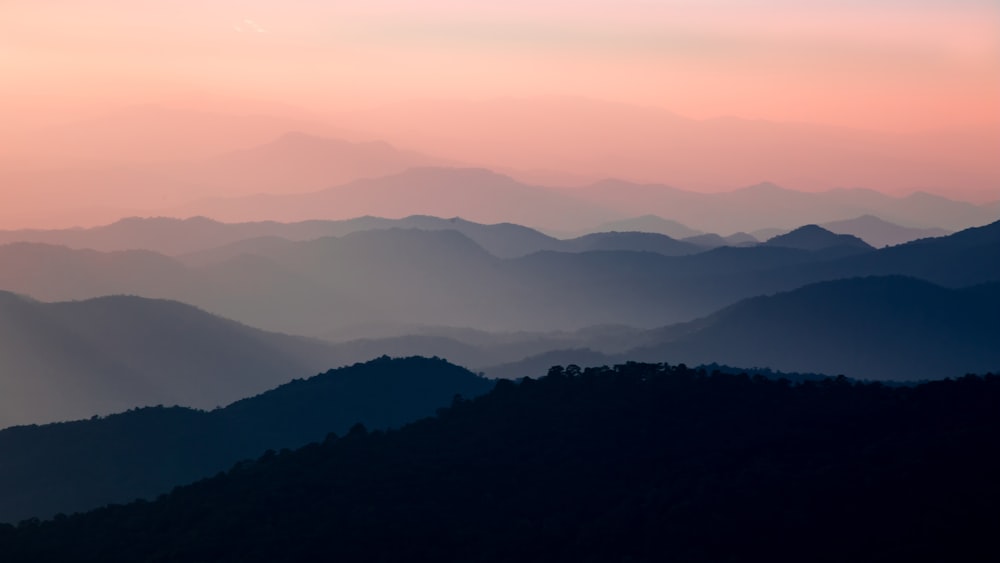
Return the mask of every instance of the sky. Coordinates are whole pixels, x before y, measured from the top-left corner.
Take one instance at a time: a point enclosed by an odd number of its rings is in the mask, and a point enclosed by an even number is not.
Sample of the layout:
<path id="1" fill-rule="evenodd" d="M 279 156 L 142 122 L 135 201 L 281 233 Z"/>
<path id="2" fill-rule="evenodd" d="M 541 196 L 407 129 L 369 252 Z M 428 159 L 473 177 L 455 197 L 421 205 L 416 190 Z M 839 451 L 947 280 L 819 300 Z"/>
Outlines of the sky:
<path id="1" fill-rule="evenodd" d="M 448 0 L 281 1 L 5 0 L 0 3 L 0 72 L 6 105 L 24 115 L 49 112 L 51 118 L 85 107 L 167 99 L 197 91 L 281 101 L 321 111 L 368 106 L 415 98 L 479 98 L 493 96 L 573 95 L 660 107 L 695 119 L 726 116 L 829 124 L 897 131 L 961 127 L 1000 122 L 1000 3 L 989 0 L 572 0 Z"/>
<path id="2" fill-rule="evenodd" d="M 668 183 L 691 189 L 732 189 L 768 179 L 802 190 L 861 186 L 898 193 L 922 189 L 987 201 L 1000 199 L 1000 170 L 991 155 L 1000 138 L 1000 2 L 989 0 L 363 0 L 0 0 L 0 207 L 33 201 L 29 223 L 46 214 L 50 201 L 87 201 L 106 206 L 119 200 L 99 201 L 69 173 L 25 180 L 18 166 L 67 168 L 66 155 L 89 162 L 192 159 L 253 146 L 290 130 L 355 139 L 380 139 L 440 158 L 503 169 L 530 169 L 573 181 L 611 176 Z M 221 117 L 185 117 L 215 127 L 192 134 L 173 113 L 129 125 L 100 119 L 145 104 L 235 114 L 274 114 L 285 121 L 232 123 Z M 748 129 L 744 122 L 724 126 L 728 118 L 826 127 L 822 135 L 803 130 L 792 135 L 738 140 Z M 648 133 L 643 123 L 671 124 L 670 115 L 714 123 L 699 130 L 702 140 L 688 145 L 680 124 L 670 139 Z M 770 154 L 746 153 L 728 175 L 716 163 L 718 152 L 739 145 L 775 143 Z M 539 134 L 532 145 L 509 129 L 512 114 L 532 123 L 551 122 L 556 130 Z M 600 147 L 604 132 L 578 135 L 571 127 L 585 111 L 588 123 L 609 124 L 608 147 Z M 551 116 L 552 100 L 575 99 L 561 122 Z M 655 152 L 670 144 L 682 148 L 664 165 Z M 861 140 L 847 170 L 839 162 L 855 138 Z M 457 107 L 476 131 L 447 117 Z M 840 153 L 821 154 L 830 142 L 838 143 Z M 534 99 L 546 100 L 527 109 L 513 106 Z M 718 138 L 733 142 L 720 148 L 710 140 Z M 137 130 L 142 128 L 148 140 L 138 143 Z M 87 186 L 108 185 L 103 177 Z"/>

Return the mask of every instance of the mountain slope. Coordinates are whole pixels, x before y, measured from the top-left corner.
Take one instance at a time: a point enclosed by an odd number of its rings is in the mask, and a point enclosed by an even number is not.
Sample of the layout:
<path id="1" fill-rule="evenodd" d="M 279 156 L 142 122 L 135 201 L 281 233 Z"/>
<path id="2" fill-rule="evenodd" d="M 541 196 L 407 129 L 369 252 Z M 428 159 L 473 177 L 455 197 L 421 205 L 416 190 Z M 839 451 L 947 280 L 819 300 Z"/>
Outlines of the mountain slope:
<path id="1" fill-rule="evenodd" d="M 241 459 L 256 457 L 268 449 L 295 448 L 324 438 L 330 432 L 342 434 L 358 422 L 374 429 L 397 427 L 449 405 L 456 394 L 470 398 L 490 390 L 492 383 L 443 360 L 418 358 L 393 360 L 386 357 L 284 384 L 261 394 L 209 412 L 177 407 L 142 408 L 102 418 L 39 426 L 24 426 L 0 430 L 0 522 L 71 512 L 163 493 L 175 486 L 225 470 Z"/>
<path id="2" fill-rule="evenodd" d="M 824 250 L 842 247 L 864 251 L 873 249 L 873 247 L 861 239 L 853 235 L 837 234 L 816 225 L 805 225 L 785 234 L 777 236 L 767 240 L 762 244 L 769 246 L 792 248 L 814 251 Z"/>
<path id="3" fill-rule="evenodd" d="M 606 250 L 575 253 L 546 251 L 511 259 L 498 258 L 455 230 L 379 229 L 301 242 L 274 240 L 251 241 L 187 263 L 149 252 L 102 253 L 34 245 L 0 245 L 0 288 L 48 300 L 80 299 L 114 292 L 178 300 L 265 330 L 317 336 L 341 333 L 352 326 L 391 325 L 427 325 L 468 327 L 491 331 L 568 331 L 599 324 L 620 324 L 649 328 L 697 319 L 748 297 L 790 290 L 821 281 L 875 275 L 904 275 L 955 288 L 1000 280 L 1000 222 L 985 227 L 883 249 L 836 246 L 816 251 L 774 246 L 724 247 L 685 256 L 667 256 L 651 252 Z"/>
<path id="4" fill-rule="evenodd" d="M 950 232 L 943 229 L 933 228 L 920 229 L 904 227 L 884 220 L 873 215 L 863 215 L 857 218 L 825 223 L 820 226 L 834 233 L 855 235 L 875 247 L 892 246 L 923 238 L 947 236 Z"/>
<path id="5" fill-rule="evenodd" d="M 76 302 L 42 303 L 5 292 L 0 295 L 0 426 L 88 417 L 143 405 L 180 404 L 202 408 L 211 408 L 278 385 L 304 373 L 312 373 L 337 363 L 337 350 L 323 342 L 257 330 L 177 302 L 126 296 L 112 296 Z"/>
<path id="6" fill-rule="evenodd" d="M 1000 457 L 991 445 L 1000 427 L 1000 380 L 995 376 L 896 388 L 834 380 L 796 385 L 754 377 L 704 373 L 678 366 L 631 364 L 601 370 L 554 369 L 544 379 L 499 383 L 491 394 L 444 409 L 438 417 L 385 433 L 355 428 L 344 437 L 290 452 L 265 456 L 151 502 L 110 507 L 82 515 L 0 529 L 0 549 L 9 563 L 51 561 L 354 561 L 801 561 L 805 558 L 831 561 L 994 560 L 999 552 L 991 533 L 1000 522 L 995 506 L 1000 500 Z"/>
<path id="7" fill-rule="evenodd" d="M 1000 284 L 994 283 L 955 291 L 908 277 L 869 277 L 823 282 L 776 295 L 748 299 L 701 320 L 691 323 L 685 331 L 678 327 L 667 329 L 674 334 L 661 344 L 627 353 L 627 357 L 682 361 L 693 364 L 715 362 L 732 365 L 766 366 L 777 370 L 842 374 L 857 378 L 886 378 L 900 380 L 916 380 L 1000 370 L 1000 328 L 994 320 L 1000 316 Z"/>
<path id="8" fill-rule="evenodd" d="M 580 224 L 598 223 L 618 218 L 618 214 L 601 206 L 579 200 L 572 195 L 550 188 L 522 184 L 509 177 L 481 168 L 420 167 L 389 176 L 357 180 L 324 190 L 294 195 L 264 195 L 204 200 L 171 210 L 168 214 L 178 216 L 204 215 L 226 222 L 263 220 L 296 221 L 315 219 L 344 219 L 367 215 L 402 217 L 413 215 L 429 215 L 443 217 L 459 216 L 472 221 L 487 223 L 511 222 L 532 227 L 566 231 L 573 230 Z"/>

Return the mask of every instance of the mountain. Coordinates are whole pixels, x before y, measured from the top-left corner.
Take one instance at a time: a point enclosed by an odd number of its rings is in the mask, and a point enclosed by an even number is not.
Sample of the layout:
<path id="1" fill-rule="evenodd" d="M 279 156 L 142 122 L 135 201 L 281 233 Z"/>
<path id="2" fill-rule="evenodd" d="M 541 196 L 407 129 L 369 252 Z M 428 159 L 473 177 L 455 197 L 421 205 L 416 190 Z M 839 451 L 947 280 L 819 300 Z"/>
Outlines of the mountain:
<path id="1" fill-rule="evenodd" d="M 471 222 L 457 217 L 447 219 L 429 216 L 412 216 L 396 219 L 366 216 L 343 220 L 316 220 L 286 223 L 271 221 L 236 223 L 225 223 L 198 216 L 185 219 L 162 217 L 128 217 L 107 225 L 89 228 L 42 230 L 16 230 L 0 231 L 0 243 L 33 242 L 104 251 L 118 251 L 140 249 L 171 255 L 188 255 L 198 253 L 219 255 L 225 253 L 221 248 L 252 239 L 278 238 L 293 241 L 305 241 L 325 237 L 338 237 L 360 231 L 396 228 L 431 230 L 454 230 L 462 233 L 498 257 L 516 257 L 543 250 L 555 250 L 559 245 L 559 240 L 530 228 L 510 223 L 503 223 L 490 225 Z"/>
<path id="2" fill-rule="evenodd" d="M 822 265 L 816 263 L 807 274 L 825 279 L 874 275 L 901 275 L 920 278 L 937 284 L 955 288 L 997 281 L 1000 277 L 1000 262 L 991 258 L 1000 252 L 1000 220 L 984 226 L 966 229 L 947 236 L 915 240 L 908 243 L 882 249 L 877 252 L 856 255 Z"/>
<path id="3" fill-rule="evenodd" d="M 852 235 L 836 234 L 816 225 L 805 225 L 785 234 L 776 236 L 764 242 L 765 246 L 796 248 L 805 250 L 816 251 L 839 248 L 847 248 L 865 251 L 872 250 L 873 247 L 861 239 Z"/>
<path id="4" fill-rule="evenodd" d="M 999 281 L 1000 222 L 989 226 L 877 250 L 863 246 L 836 246 L 815 251 L 769 245 L 718 248 L 681 257 L 634 251 L 561 252 L 544 251 L 506 260 L 495 256 L 455 230 L 379 229 L 308 241 L 254 240 L 188 260 L 139 251 L 106 253 L 27 244 L 0 246 L 0 288 L 47 300 L 81 299 L 98 295 L 126 293 L 181 301 L 262 329 L 314 336 L 348 332 L 351 326 L 416 325 L 467 327 L 490 331 L 571 331 L 592 325 L 621 324 L 646 329 L 699 318 L 749 297 L 791 290 L 816 282 L 872 275 L 905 275 L 952 288 Z"/>
<path id="5" fill-rule="evenodd" d="M 241 561 L 582 561 L 803 561 L 803 557 L 834 561 L 990 561 L 1000 554 L 991 532 L 998 526 L 1000 456 L 991 445 L 1000 429 L 1000 379 L 995 374 L 902 388 L 832 379 L 796 384 L 756 376 L 709 373 L 676 365 L 632 363 L 611 368 L 582 370 L 554 367 L 544 379 L 498 383 L 490 394 L 457 402 L 434 417 L 386 433 L 357 426 L 345 435 L 292 451 L 274 452 L 153 500 L 0 528 L 0 550 L 7 562 Z"/>
<path id="6" fill-rule="evenodd" d="M 344 435 L 357 422 L 375 430 L 398 427 L 449 405 L 455 395 L 471 398 L 488 391 L 493 383 L 443 360 L 418 358 L 396 359 L 382 358 L 304 378 L 209 412 L 179 407 L 147 407 L 99 418 L 39 426 L 20 426 L 0 431 L 0 497 L 0 523 L 77 511 L 138 498 L 151 498 L 174 487 L 223 471 L 242 459 L 254 458 L 269 449 L 295 448 L 321 440 L 331 432 Z"/>
<path id="7" fill-rule="evenodd" d="M 675 239 L 683 239 L 705 234 L 700 231 L 693 229 L 673 220 L 667 219 L 654 215 L 644 215 L 636 217 L 606 222 L 594 228 L 589 232 L 636 232 L 659 233 Z"/>
<path id="8" fill-rule="evenodd" d="M 34 131 L 23 136 L 15 154 L 29 159 L 42 157 L 49 162 L 115 163 L 128 164 L 181 161 L 210 157 L 267 143 L 291 131 L 300 131 L 308 134 L 344 138 L 353 138 L 359 136 L 347 129 L 326 123 L 308 115 L 296 115 L 285 108 L 259 108 L 246 112 L 231 108 L 197 109 L 175 105 L 147 104 L 133 106 L 85 120 Z"/>
<path id="9" fill-rule="evenodd" d="M 726 237 L 723 237 L 717 234 L 710 233 L 684 238 L 682 242 L 686 242 L 707 248 L 717 248 L 723 246 L 752 246 L 760 243 L 756 238 L 749 234 L 740 232 Z"/>
<path id="10" fill-rule="evenodd" d="M 555 249 L 564 252 L 619 251 L 651 252 L 668 256 L 677 256 L 693 254 L 704 251 L 703 247 L 684 241 L 679 241 L 665 235 L 655 233 L 633 232 L 608 232 L 587 234 L 574 239 L 564 240 Z"/>
<path id="11" fill-rule="evenodd" d="M 366 131 L 395 144 L 496 168 L 560 170 L 591 177 L 620 178 L 639 183 L 665 184 L 697 190 L 721 190 L 765 180 L 811 192 L 860 184 L 889 194 L 931 188 L 942 193 L 974 192 L 995 193 L 1000 173 L 988 148 L 997 146 L 998 134 L 995 127 L 972 132 L 937 131 L 908 134 L 895 134 L 798 123 L 782 123 L 731 117 L 701 120 L 686 118 L 663 109 L 574 97 L 502 97 L 482 100 L 416 100 L 341 114 L 336 123 Z M 626 216 L 657 214 L 708 232 L 728 232 L 786 225 L 771 223 L 750 227 L 725 224 L 707 227 L 666 205 L 641 209 Z M 785 216 L 789 227 L 859 216 L 857 210 L 845 215 L 830 217 Z M 926 224 L 952 229 L 986 223 L 989 219 L 957 226 Z M 756 213 L 747 209 L 745 220 L 749 221 Z M 630 201 L 621 193 L 620 203 Z M 878 214 L 897 223 L 897 218 Z M 777 209 L 768 215 L 781 216 Z"/>
<path id="12" fill-rule="evenodd" d="M 0 426 L 71 419 L 119 411 L 142 405 L 173 404 L 210 408 L 268 389 L 304 373 L 313 373 L 331 365 L 338 365 L 336 351 L 328 343 L 257 330 L 177 302 L 120 295 L 73 302 L 43 303 L 7 292 L 0 292 L 0 411 Z"/>
<path id="13" fill-rule="evenodd" d="M 298 193 L 318 190 L 364 178 L 378 177 L 401 173 L 410 168 L 454 165 L 449 161 L 398 149 L 382 141 L 355 142 L 297 132 L 288 132 L 264 144 L 179 165 L 175 164 L 172 170 L 165 171 L 184 183 L 201 186 L 202 198 L 205 194 L 234 196 L 258 193 Z"/>
<path id="14" fill-rule="evenodd" d="M 272 222 L 223 223 L 203 217 L 180 219 L 157 217 L 146 218 L 129 217 L 101 227 L 48 230 L 22 230 L 0 231 L 0 243 L 31 242 L 107 251 L 119 251 L 141 249 L 172 255 L 183 255 L 184 262 L 203 262 L 210 257 L 230 256 L 251 249 L 256 244 L 279 244 L 276 239 L 303 241 L 332 236 L 342 236 L 361 231 L 390 229 L 453 230 L 463 234 L 495 256 L 502 258 L 515 258 L 545 250 L 568 252 L 582 252 L 598 250 L 620 250 L 649 251 L 667 255 L 690 254 L 704 249 L 657 234 L 608 232 L 590 234 L 572 239 L 560 240 L 533 229 L 512 223 L 482 224 L 455 217 L 448 219 L 414 214 L 397 220 L 368 216 L 338 221 L 318 220 L 289 223 Z"/>
<path id="15" fill-rule="evenodd" d="M 809 223 L 821 224 L 853 218 L 867 214 L 875 215 L 892 222 L 913 227 L 957 230 L 985 224 L 999 219 L 997 214 L 988 207 L 923 193 L 915 193 L 901 198 L 863 189 L 833 189 L 815 192 L 796 191 L 767 182 L 725 192 L 702 193 L 683 190 L 664 184 L 646 184 L 617 180 L 607 180 L 584 186 L 559 189 L 564 193 L 623 215 L 631 216 L 643 213 L 674 218 L 697 230 L 716 233 L 740 231 L 750 232 L 759 237 L 755 231 L 773 228 L 791 229 Z"/>
<path id="16" fill-rule="evenodd" d="M 872 379 L 921 380 L 1000 370 L 1000 351 L 993 343 L 1000 341 L 1000 328 L 994 320 L 1000 315 L 1000 286 L 999 282 L 963 289 L 949 289 L 906 277 L 866 277 L 825 282 L 774 295 L 751 298 L 685 326 L 668 328 L 672 333 L 662 343 L 623 354 L 631 358 L 682 361 L 692 364 L 715 362 L 733 365 L 765 366 L 782 371 L 817 372 Z"/>
<path id="17" fill-rule="evenodd" d="M 293 195 L 275 195 L 265 194 L 235 198 L 208 199 L 170 210 L 168 215 L 181 216 L 203 215 L 229 222 L 266 220 L 297 221 L 316 219 L 344 219 L 367 215 L 390 217 L 404 217 L 412 215 L 459 216 L 475 222 L 488 223 L 511 222 L 537 228 L 570 231 L 580 224 L 598 223 L 618 218 L 618 214 L 598 205 L 582 201 L 563 191 L 520 183 L 509 177 L 481 168 L 421 167 L 385 177 L 362 179 L 319 191 Z"/>
<path id="18" fill-rule="evenodd" d="M 857 218 L 824 223 L 820 226 L 834 233 L 853 235 L 876 247 L 892 246 L 923 238 L 939 237 L 951 234 L 947 230 L 936 228 L 909 228 L 885 221 L 873 215 L 863 215 Z"/>

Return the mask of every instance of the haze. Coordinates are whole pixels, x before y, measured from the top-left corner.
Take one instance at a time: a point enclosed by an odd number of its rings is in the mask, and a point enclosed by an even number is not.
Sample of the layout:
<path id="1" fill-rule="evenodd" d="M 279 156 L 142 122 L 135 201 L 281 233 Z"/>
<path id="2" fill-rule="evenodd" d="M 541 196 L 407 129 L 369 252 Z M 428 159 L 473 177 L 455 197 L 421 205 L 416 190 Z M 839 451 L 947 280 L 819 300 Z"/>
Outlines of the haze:
<path id="1" fill-rule="evenodd" d="M 6 228 L 95 224 L 129 214 L 161 214 L 200 197 L 261 192 L 238 177 L 221 186 L 187 174 L 193 162 L 263 145 L 294 131 L 347 141 L 383 141 L 436 162 L 486 167 L 537 184 L 582 185 L 607 177 L 706 191 L 726 191 L 768 180 L 798 191 L 860 186 L 898 195 L 921 190 L 978 202 L 997 200 L 1000 171 L 994 155 L 1000 135 L 1000 7 L 989 1 L 855 2 L 596 0 L 483 3 L 444 1 L 289 2 L 245 1 L 142 3 L 108 0 L 77 2 L 11 0 L 0 5 L 0 74 L 3 84 L 0 143 L 0 220 Z M 184 169 L 184 182 L 154 182 Z M 316 189 L 312 186 L 288 186 L 287 191 Z M 331 177 L 330 186 L 353 178 Z"/>

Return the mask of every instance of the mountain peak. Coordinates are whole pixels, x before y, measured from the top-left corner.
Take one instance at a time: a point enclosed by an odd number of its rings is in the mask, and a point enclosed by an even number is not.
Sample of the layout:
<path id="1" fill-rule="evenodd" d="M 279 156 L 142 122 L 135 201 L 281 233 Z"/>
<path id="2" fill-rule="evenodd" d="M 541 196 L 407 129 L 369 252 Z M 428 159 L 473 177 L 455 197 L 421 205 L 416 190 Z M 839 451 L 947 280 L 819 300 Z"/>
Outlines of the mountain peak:
<path id="1" fill-rule="evenodd" d="M 870 250 L 874 248 L 858 237 L 851 235 L 836 234 L 815 224 L 810 224 L 798 228 L 786 234 L 773 237 L 765 242 L 766 246 L 794 248 L 813 251 L 836 247 L 849 247 Z"/>

